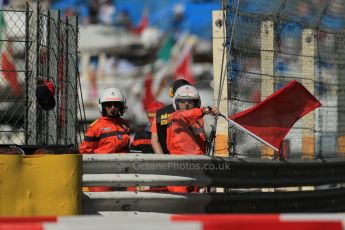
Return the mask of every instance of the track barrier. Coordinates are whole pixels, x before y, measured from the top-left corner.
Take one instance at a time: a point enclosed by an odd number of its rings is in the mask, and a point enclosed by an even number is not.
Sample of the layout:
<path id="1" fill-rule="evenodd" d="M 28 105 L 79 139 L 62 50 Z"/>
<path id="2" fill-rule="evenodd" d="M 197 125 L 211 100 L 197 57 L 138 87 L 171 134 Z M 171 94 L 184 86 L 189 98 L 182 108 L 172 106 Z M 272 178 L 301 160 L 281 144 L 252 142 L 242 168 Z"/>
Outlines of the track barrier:
<path id="1" fill-rule="evenodd" d="M 83 214 L 94 214 L 103 211 L 129 211 L 175 213 L 249 213 L 318 212 L 339 212 L 345 210 L 345 204 L 343 200 L 345 189 L 341 187 L 345 180 L 345 158 L 288 160 L 247 159 L 200 156 L 183 156 L 140 154 L 83 154 L 83 186 L 111 186 L 117 188 L 123 188 L 129 186 L 164 186 L 175 185 L 207 187 L 220 187 L 225 188 L 227 192 L 223 193 L 210 192 L 204 193 L 178 193 L 137 191 L 133 192 L 125 191 L 95 192 L 83 192 Z M 267 193 L 264 188 L 270 188 Z"/>

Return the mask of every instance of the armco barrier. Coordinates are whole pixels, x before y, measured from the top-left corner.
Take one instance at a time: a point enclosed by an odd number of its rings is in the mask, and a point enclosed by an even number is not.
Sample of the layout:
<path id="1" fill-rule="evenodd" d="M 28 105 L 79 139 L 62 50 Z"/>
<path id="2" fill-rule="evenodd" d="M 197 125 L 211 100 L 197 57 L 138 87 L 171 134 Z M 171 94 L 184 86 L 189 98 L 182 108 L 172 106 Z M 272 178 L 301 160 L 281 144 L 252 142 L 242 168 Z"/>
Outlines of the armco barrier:
<path id="1" fill-rule="evenodd" d="M 227 193 L 197 193 L 183 194 L 148 192 L 130 192 L 124 191 L 102 192 L 84 192 L 83 199 L 83 213 L 88 214 L 97 213 L 101 211 L 130 211 L 176 213 L 246 213 L 299 212 L 335 212 L 345 211 L 345 189 L 340 185 L 345 182 L 345 158 L 306 160 L 290 160 L 242 159 L 200 156 L 180 156 L 145 154 L 84 154 L 83 159 L 83 186 L 111 186 L 115 187 L 142 186 L 191 185 L 197 185 L 201 187 L 221 187 L 234 189 Z M 293 186 L 318 186 L 325 185 L 323 190 L 300 191 L 288 192 L 276 189 L 275 192 L 262 192 L 261 188 L 277 188 Z"/>
<path id="2" fill-rule="evenodd" d="M 100 184 L 117 186 L 156 185 L 169 185 L 174 182 L 176 185 L 197 184 L 211 186 L 248 188 L 297 186 L 318 185 L 340 183 L 345 183 L 345 158 L 316 159 L 314 160 L 289 160 L 247 159 L 227 158 L 203 156 L 181 156 L 145 154 L 83 154 L 83 184 L 89 186 L 99 186 Z"/>
<path id="3" fill-rule="evenodd" d="M 294 192 L 273 192 L 243 193 L 213 193 L 199 194 L 195 193 L 185 194 L 160 193 L 142 192 L 88 192 L 84 193 L 83 206 L 83 213 L 88 214 L 95 214 L 99 211 L 131 211 L 150 212 L 173 213 L 278 213 L 292 213 L 309 212 L 313 213 L 318 212 L 340 212 L 345 211 L 345 202 L 344 204 L 345 189 L 337 189 L 335 190 L 322 190 Z"/>

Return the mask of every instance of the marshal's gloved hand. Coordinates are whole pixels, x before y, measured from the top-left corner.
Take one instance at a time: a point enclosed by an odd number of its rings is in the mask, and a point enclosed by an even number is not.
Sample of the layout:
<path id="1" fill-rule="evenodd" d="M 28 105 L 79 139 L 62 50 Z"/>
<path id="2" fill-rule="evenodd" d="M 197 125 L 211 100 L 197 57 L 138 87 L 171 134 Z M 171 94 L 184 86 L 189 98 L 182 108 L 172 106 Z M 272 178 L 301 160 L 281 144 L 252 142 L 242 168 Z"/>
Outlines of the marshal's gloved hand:
<path id="1" fill-rule="evenodd" d="M 219 111 L 217 107 L 215 106 L 211 107 L 209 106 L 204 108 L 203 109 L 203 113 L 206 114 L 207 114 L 215 116 L 219 115 Z"/>

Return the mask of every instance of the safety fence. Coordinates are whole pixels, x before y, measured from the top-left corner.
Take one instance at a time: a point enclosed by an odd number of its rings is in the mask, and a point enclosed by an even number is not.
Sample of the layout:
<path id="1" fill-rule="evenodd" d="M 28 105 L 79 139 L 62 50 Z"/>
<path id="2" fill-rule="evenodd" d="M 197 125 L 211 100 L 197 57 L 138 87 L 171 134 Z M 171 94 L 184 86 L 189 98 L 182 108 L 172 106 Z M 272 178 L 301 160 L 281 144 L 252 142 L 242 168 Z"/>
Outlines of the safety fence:
<path id="1" fill-rule="evenodd" d="M 77 145 L 79 132 L 82 131 L 77 120 L 83 120 L 83 106 L 80 102 L 81 95 L 78 67 L 79 38 L 78 21 L 76 17 L 62 17 L 59 11 L 47 10 L 43 9 L 39 3 L 28 4 L 22 9 L 4 8 L 0 9 L 0 46 L 1 50 L 0 87 L 0 144 L 37 145 Z M 36 101 L 36 88 L 42 86 L 44 81 L 51 81 L 55 86 L 54 102 L 55 107 L 45 111 Z"/>
<path id="2" fill-rule="evenodd" d="M 214 38 L 220 40 L 218 47 L 225 47 L 218 56 L 223 57 L 223 71 L 220 71 L 221 62 L 216 65 L 219 70 L 214 76 L 222 76 L 223 96 L 216 95 L 217 103 L 227 109 L 222 109 L 222 113 L 230 115 L 240 112 L 253 106 L 292 80 L 297 80 L 301 83 L 322 103 L 321 107 L 296 123 L 282 145 L 282 157 L 287 158 L 308 158 L 329 157 L 345 154 L 344 141 L 344 66 L 345 62 L 344 35 L 344 0 L 327 1 L 295 0 L 236 0 L 223 2 L 223 10 L 214 21 L 214 27 L 219 27 L 218 31 L 214 29 Z M 230 127 L 222 131 L 227 137 L 227 146 L 223 146 L 225 154 L 229 152 L 234 156 L 243 157 L 274 157 L 274 149 L 267 148 L 258 141 L 234 127 Z M 222 126 L 224 121 L 219 121 L 218 126 Z"/>
<path id="3" fill-rule="evenodd" d="M 90 214 L 111 211 L 128 211 L 174 213 L 246 213 L 299 212 L 338 212 L 345 211 L 345 189 L 342 185 L 345 181 L 345 158 L 337 158 L 306 160 L 280 160 L 227 158 L 203 156 L 182 156 L 139 154 L 83 154 L 83 186 L 109 186 L 114 187 L 114 191 L 104 192 L 83 192 L 83 214 Z M 179 193 L 138 191 L 133 192 L 118 189 L 130 186 L 198 186 L 207 190 L 201 193 Z"/>

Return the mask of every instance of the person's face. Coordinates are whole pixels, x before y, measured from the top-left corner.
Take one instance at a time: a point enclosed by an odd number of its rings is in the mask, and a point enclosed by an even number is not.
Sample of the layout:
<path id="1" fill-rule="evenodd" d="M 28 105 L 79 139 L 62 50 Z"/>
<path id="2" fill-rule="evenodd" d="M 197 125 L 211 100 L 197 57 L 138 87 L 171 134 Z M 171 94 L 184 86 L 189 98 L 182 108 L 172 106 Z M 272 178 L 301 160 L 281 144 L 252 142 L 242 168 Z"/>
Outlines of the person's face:
<path id="1" fill-rule="evenodd" d="M 104 103 L 104 105 L 106 110 L 107 116 L 111 116 L 109 117 L 116 115 L 114 114 L 118 114 L 120 111 L 120 110 L 116 104 L 111 102 L 108 102 Z"/>
<path id="2" fill-rule="evenodd" d="M 183 111 L 186 110 L 188 110 L 193 109 L 195 105 L 193 100 L 189 99 L 180 99 L 178 100 L 179 110 Z"/>

